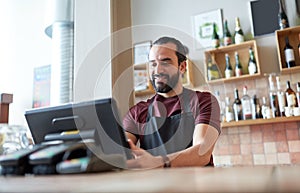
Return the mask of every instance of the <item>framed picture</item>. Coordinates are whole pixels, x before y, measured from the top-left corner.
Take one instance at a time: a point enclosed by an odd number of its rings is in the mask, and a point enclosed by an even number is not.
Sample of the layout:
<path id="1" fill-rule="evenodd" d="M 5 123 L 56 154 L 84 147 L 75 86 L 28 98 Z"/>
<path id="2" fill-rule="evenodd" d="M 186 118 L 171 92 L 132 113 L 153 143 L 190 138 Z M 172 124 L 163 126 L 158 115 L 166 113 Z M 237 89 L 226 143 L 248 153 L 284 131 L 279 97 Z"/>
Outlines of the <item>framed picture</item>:
<path id="1" fill-rule="evenodd" d="M 222 9 L 219 9 L 215 10 L 206 12 L 193 16 L 193 24 L 195 44 L 195 48 L 198 49 L 212 47 L 213 22 L 214 23 L 216 23 L 217 27 L 217 32 L 220 38 L 223 36 L 223 20 Z"/>
<path id="2" fill-rule="evenodd" d="M 146 41 L 144 42 L 138 43 L 134 45 L 134 64 L 139 64 L 146 63 L 148 60 L 148 56 L 152 42 L 150 41 Z"/>
<path id="3" fill-rule="evenodd" d="M 149 88 L 149 81 L 147 69 L 136 69 L 138 70 L 134 70 L 134 87 L 135 91 L 139 91 L 146 90 Z"/>
<path id="4" fill-rule="evenodd" d="M 279 30 L 278 19 L 278 15 L 279 5 L 276 1 L 274 4 L 274 0 L 258 0 L 256 1 L 251 1 L 249 2 L 251 17 L 250 16 L 252 27 L 252 33 L 254 37 L 260 36 L 262 35 L 274 33 L 278 28 Z"/>
<path id="5" fill-rule="evenodd" d="M 33 108 L 41 107 L 50 105 L 50 100 L 51 72 L 51 65 L 44 65 L 46 66 L 41 66 L 34 68 L 33 90 L 33 105 L 32 103 Z"/>

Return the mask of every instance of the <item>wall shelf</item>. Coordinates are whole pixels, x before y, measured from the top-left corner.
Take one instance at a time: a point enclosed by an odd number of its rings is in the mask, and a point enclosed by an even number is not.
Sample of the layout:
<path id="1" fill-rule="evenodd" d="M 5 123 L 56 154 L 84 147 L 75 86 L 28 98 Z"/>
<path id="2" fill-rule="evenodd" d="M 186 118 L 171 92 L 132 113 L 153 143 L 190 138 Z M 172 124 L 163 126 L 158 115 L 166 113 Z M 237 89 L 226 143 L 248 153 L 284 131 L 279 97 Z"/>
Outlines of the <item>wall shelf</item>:
<path id="1" fill-rule="evenodd" d="M 245 79 L 250 79 L 259 77 L 261 74 L 260 70 L 260 66 L 258 52 L 256 41 L 257 40 L 249 40 L 251 41 L 247 41 L 240 44 L 233 44 L 231 45 L 205 51 L 205 62 L 206 82 L 210 84 L 215 84 L 225 82 L 230 82 Z M 243 70 L 243 75 L 239 77 L 223 78 L 225 77 L 225 73 L 224 73 L 226 66 L 225 58 L 225 54 L 229 54 L 233 71 L 235 68 L 235 59 L 234 55 L 236 51 L 237 52 L 239 53 L 240 60 Z M 208 61 L 210 57 L 214 57 L 215 60 L 220 72 L 221 78 L 216 80 L 208 80 L 207 71 L 208 66 L 207 68 Z M 257 71 L 258 72 L 253 75 L 249 75 L 248 69 L 249 53 L 249 49 L 251 46 L 253 50 L 256 60 L 257 67 Z"/>
<path id="2" fill-rule="evenodd" d="M 281 69 L 281 74 L 289 74 L 297 72 L 300 72 L 300 66 L 294 66 L 296 67 L 289 68 L 285 68 Z"/>
<path id="3" fill-rule="evenodd" d="M 222 122 L 221 125 L 222 128 L 236 127 L 241 126 L 247 126 L 256 125 L 267 124 L 282 123 L 291 122 L 300 121 L 300 116 L 292 116 L 290 117 L 278 117 L 270 119 L 264 119 L 248 120 L 244 120 L 236 122 L 237 121 L 227 122 Z"/>
<path id="4" fill-rule="evenodd" d="M 262 74 L 256 74 L 252 75 L 246 74 L 247 75 L 243 75 L 239 77 L 232 77 L 227 79 L 225 78 L 221 78 L 216 80 L 212 80 L 207 82 L 209 84 L 213 84 L 226 83 L 238 81 L 244 80 L 248 80 L 255 79 L 262 76 L 260 75 Z"/>
<path id="5" fill-rule="evenodd" d="M 138 97 L 149 95 L 155 94 L 155 93 L 154 89 L 145 89 L 147 90 L 135 91 L 135 96 Z"/>
<path id="6" fill-rule="evenodd" d="M 300 31 L 300 27 L 298 26 L 296 27 L 292 27 L 281 30 L 278 30 L 274 33 L 276 33 L 276 39 L 278 56 L 280 71 L 283 73 L 295 72 L 295 70 L 299 70 L 300 72 L 300 56 L 298 50 L 299 37 Z M 294 51 L 296 66 L 291 68 L 287 68 L 285 60 L 284 52 L 285 42 L 285 38 L 288 37 L 290 45 L 293 47 Z"/>

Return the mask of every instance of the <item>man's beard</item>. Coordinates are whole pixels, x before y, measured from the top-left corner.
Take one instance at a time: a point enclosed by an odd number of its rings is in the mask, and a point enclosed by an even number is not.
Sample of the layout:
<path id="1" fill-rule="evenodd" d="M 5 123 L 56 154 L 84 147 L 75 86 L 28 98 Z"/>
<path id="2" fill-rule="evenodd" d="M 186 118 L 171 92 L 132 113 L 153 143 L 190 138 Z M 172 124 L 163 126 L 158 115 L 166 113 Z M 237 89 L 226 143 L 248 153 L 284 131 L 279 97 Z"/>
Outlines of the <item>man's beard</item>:
<path id="1" fill-rule="evenodd" d="M 154 74 L 153 73 L 151 82 L 153 86 L 156 91 L 156 92 L 163 93 L 167 93 L 171 91 L 177 84 L 180 76 L 179 70 L 178 70 L 176 75 L 171 76 L 171 77 L 167 74 Z M 155 78 L 162 76 L 167 80 L 166 83 L 161 83 L 155 84 Z"/>

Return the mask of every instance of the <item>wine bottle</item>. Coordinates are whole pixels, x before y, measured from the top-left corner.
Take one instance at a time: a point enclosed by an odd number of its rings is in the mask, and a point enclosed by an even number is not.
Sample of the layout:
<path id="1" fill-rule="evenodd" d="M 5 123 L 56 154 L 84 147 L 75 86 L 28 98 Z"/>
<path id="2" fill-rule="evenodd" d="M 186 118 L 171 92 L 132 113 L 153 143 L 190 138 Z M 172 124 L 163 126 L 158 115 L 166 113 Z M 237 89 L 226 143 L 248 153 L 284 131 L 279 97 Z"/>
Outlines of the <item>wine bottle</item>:
<path id="1" fill-rule="evenodd" d="M 213 80 L 221 78 L 220 77 L 219 69 L 216 62 L 215 57 L 216 56 L 212 55 L 212 69 L 211 67 L 212 72 L 212 76 Z"/>
<path id="2" fill-rule="evenodd" d="M 235 97 L 233 104 L 233 108 L 234 116 L 235 121 L 238 121 L 243 119 L 243 114 L 242 105 L 241 101 L 239 97 L 238 90 L 239 89 L 235 88 L 235 93 L 234 91 Z"/>
<path id="3" fill-rule="evenodd" d="M 286 103 L 285 93 L 282 89 L 281 86 L 280 77 L 278 76 L 276 76 L 277 92 L 278 103 L 280 116 L 283 117 L 285 116 L 285 112 L 284 114 Z"/>
<path id="4" fill-rule="evenodd" d="M 209 57 L 207 64 L 207 77 L 209 81 L 212 80 L 213 80 L 212 64 L 212 62 L 210 58 Z"/>
<path id="5" fill-rule="evenodd" d="M 249 49 L 249 55 L 248 70 L 249 74 L 252 75 L 256 73 L 257 73 L 257 65 L 256 60 L 253 49 L 252 48 L 251 46 Z"/>
<path id="6" fill-rule="evenodd" d="M 253 119 L 252 118 L 252 112 L 251 99 L 247 92 L 247 86 L 244 86 L 243 89 L 243 95 L 241 99 L 242 106 L 243 116 L 243 120 Z"/>
<path id="7" fill-rule="evenodd" d="M 228 78 L 233 77 L 233 70 L 231 65 L 229 53 L 228 55 L 226 52 L 225 57 L 226 64 L 225 73 L 225 78 Z"/>
<path id="8" fill-rule="evenodd" d="M 286 64 L 286 67 L 289 68 L 294 67 L 296 65 L 295 62 L 295 57 L 293 47 L 290 45 L 288 37 L 286 35 L 285 40 L 286 44 L 284 48 L 284 52 Z"/>
<path id="9" fill-rule="evenodd" d="M 214 48 L 218 48 L 220 45 L 220 41 L 219 36 L 217 32 L 218 30 L 217 31 L 217 27 L 216 23 L 213 23 L 213 28 L 212 41 L 212 45 Z"/>
<path id="10" fill-rule="evenodd" d="M 261 108 L 259 102 L 259 100 L 256 95 L 254 95 L 251 101 L 252 115 L 252 119 L 257 119 L 262 117 L 261 112 Z"/>
<path id="11" fill-rule="evenodd" d="M 289 27 L 289 23 L 288 18 L 283 7 L 281 0 L 278 0 L 279 4 L 278 20 L 279 24 L 279 29 L 284 29 Z"/>
<path id="12" fill-rule="evenodd" d="M 214 58 L 214 57 L 213 55 L 211 60 L 211 58 L 208 59 L 208 63 L 207 72 L 208 80 L 215 80 L 220 78 L 220 75 L 219 70 L 217 66 L 216 62 Z"/>
<path id="13" fill-rule="evenodd" d="M 235 64 L 236 62 L 235 67 L 235 75 L 238 77 L 242 75 L 243 74 L 241 62 L 240 61 L 238 52 L 235 52 Z"/>
<path id="14" fill-rule="evenodd" d="M 228 27 L 228 23 L 227 19 L 225 19 L 224 24 L 224 29 L 223 40 L 224 46 L 228 46 L 228 45 L 232 44 L 232 37 L 230 31 Z"/>
<path id="15" fill-rule="evenodd" d="M 226 122 L 230 122 L 234 120 L 234 115 L 232 105 L 230 103 L 230 99 L 231 98 L 227 97 L 225 99 L 225 118 Z"/>
<path id="16" fill-rule="evenodd" d="M 298 107 L 300 107 L 300 82 L 298 82 L 297 85 L 297 93 L 296 94 Z"/>
<path id="17" fill-rule="evenodd" d="M 300 32 L 299 34 L 299 38 L 298 51 L 299 57 L 300 55 Z"/>
<path id="18" fill-rule="evenodd" d="M 270 107 L 272 111 L 272 116 L 273 118 L 276 117 L 280 116 L 279 109 L 278 99 L 275 85 L 275 81 L 272 74 L 270 74 L 269 77 L 269 91 L 270 103 Z"/>
<path id="19" fill-rule="evenodd" d="M 244 42 L 244 34 L 240 24 L 240 21 L 238 17 L 236 17 L 235 20 L 235 25 L 236 25 L 235 29 L 234 38 L 235 44 L 239 44 L 243 42 Z"/>
<path id="20" fill-rule="evenodd" d="M 287 103 L 287 107 L 296 107 L 297 105 L 296 94 L 293 89 L 292 89 L 290 85 L 290 81 L 287 81 L 286 84 L 286 91 L 285 91 Z"/>

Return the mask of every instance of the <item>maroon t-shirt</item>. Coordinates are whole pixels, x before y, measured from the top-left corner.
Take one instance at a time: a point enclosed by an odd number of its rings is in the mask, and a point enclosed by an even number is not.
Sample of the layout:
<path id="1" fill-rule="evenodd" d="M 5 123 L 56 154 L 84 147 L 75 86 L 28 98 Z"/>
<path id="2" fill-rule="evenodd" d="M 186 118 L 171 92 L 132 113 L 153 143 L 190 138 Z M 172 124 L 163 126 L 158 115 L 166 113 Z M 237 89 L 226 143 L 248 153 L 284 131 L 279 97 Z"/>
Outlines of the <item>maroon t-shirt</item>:
<path id="1" fill-rule="evenodd" d="M 181 104 L 179 98 L 182 97 L 182 94 L 172 97 L 168 98 L 164 98 L 163 96 L 157 94 L 152 98 L 145 101 L 141 101 L 131 108 L 125 116 L 123 120 L 123 125 L 125 130 L 135 135 L 139 140 L 139 136 L 143 134 L 143 131 L 141 130 L 146 122 L 149 104 L 153 101 L 153 116 L 162 117 L 169 117 L 183 112 L 182 111 Z M 195 121 L 195 125 L 202 123 L 210 125 L 216 129 L 220 134 L 220 108 L 216 97 L 209 92 L 192 91 L 192 90 L 184 88 L 183 92 L 187 92 L 188 100 L 189 98 L 190 109 L 193 114 Z"/>

